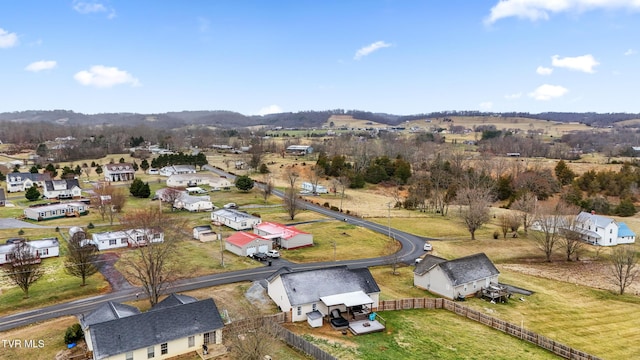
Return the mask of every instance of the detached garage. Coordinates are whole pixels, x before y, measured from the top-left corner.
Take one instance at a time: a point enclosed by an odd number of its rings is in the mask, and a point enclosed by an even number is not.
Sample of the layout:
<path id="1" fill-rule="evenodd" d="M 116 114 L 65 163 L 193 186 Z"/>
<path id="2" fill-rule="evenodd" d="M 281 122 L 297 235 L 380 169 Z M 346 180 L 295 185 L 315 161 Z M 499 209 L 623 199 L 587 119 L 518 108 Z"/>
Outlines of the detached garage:
<path id="1" fill-rule="evenodd" d="M 225 239 L 225 249 L 239 256 L 250 256 L 256 253 L 265 253 L 272 249 L 272 241 L 256 234 L 244 232 L 238 232 Z"/>

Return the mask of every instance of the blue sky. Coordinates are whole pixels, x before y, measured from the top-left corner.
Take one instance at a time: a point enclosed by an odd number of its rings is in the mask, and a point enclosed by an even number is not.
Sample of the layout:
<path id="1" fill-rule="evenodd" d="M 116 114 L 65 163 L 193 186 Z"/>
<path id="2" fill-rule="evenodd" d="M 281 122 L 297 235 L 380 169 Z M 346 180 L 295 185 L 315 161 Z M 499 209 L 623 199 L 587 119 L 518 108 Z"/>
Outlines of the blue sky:
<path id="1" fill-rule="evenodd" d="M 171 0 L 4 0 L 0 7 L 0 112 L 10 111 L 63 109 L 86 113 L 123 112 L 156 113 L 187 110 L 230 110 L 249 115 L 310 110 L 354 109 L 403 115 L 447 110 L 520 111 L 535 113 L 550 111 L 577 112 L 640 112 L 638 89 L 640 82 L 640 0 L 428 0 L 297 1 Z"/>

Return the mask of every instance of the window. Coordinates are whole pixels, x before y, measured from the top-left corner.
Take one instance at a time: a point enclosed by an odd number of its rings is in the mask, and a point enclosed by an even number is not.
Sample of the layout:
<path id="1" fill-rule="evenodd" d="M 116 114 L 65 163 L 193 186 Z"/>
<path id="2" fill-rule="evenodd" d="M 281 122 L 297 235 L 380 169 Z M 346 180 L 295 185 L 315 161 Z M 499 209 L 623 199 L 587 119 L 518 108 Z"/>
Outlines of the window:
<path id="1" fill-rule="evenodd" d="M 300 316 L 302 312 L 302 308 L 303 307 L 299 306 L 297 308 L 297 315 Z"/>
<path id="2" fill-rule="evenodd" d="M 216 342 L 215 333 L 216 332 L 214 332 L 203 333 L 204 337 L 204 342 L 205 346 L 207 344 L 214 343 Z"/>
<path id="3" fill-rule="evenodd" d="M 127 244 L 128 241 L 126 240 L 128 239 L 122 238 L 121 240 L 121 244 Z"/>
<path id="4" fill-rule="evenodd" d="M 125 360 L 133 360 L 133 352 L 127 352 L 125 356 Z"/>
<path id="5" fill-rule="evenodd" d="M 48 249 L 41 249 L 36 251 L 39 256 L 48 255 Z"/>
<path id="6" fill-rule="evenodd" d="M 110 239 L 109 241 L 109 245 L 116 245 L 116 239 Z"/>
<path id="7" fill-rule="evenodd" d="M 163 343 L 162 345 L 161 343 L 161 355 L 166 355 L 168 352 L 168 345 L 167 343 Z"/>
<path id="8" fill-rule="evenodd" d="M 195 345 L 195 337 L 193 336 L 189 336 L 188 339 L 188 347 L 194 347 Z"/>
<path id="9" fill-rule="evenodd" d="M 154 346 L 151 346 L 147 348 L 147 358 L 150 359 L 155 357 L 155 351 Z"/>

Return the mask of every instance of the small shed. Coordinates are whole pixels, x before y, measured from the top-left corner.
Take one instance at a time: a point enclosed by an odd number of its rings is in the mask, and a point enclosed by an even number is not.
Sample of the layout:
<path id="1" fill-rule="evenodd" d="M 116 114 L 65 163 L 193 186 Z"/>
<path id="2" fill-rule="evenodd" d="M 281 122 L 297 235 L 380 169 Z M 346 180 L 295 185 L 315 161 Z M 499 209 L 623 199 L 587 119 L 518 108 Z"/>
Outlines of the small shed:
<path id="1" fill-rule="evenodd" d="M 210 225 L 204 225 L 202 226 L 197 226 L 193 228 L 193 238 L 202 242 L 206 242 L 213 241 L 217 239 L 217 234 L 212 229 Z"/>
<path id="2" fill-rule="evenodd" d="M 307 318 L 307 321 L 310 326 L 314 328 L 322 327 L 323 323 L 323 316 L 321 312 L 317 310 L 313 311 L 306 314 Z"/>

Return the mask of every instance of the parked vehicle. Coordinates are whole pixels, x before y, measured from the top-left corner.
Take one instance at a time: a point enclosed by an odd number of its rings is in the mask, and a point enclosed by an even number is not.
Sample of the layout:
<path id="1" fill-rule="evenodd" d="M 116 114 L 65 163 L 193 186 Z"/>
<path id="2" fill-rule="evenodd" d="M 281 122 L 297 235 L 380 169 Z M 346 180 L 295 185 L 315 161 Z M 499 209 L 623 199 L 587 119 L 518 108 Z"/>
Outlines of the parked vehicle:
<path id="1" fill-rule="evenodd" d="M 424 251 L 432 251 L 432 246 L 429 242 L 425 242 L 424 247 Z"/>
<path id="2" fill-rule="evenodd" d="M 266 261 L 268 258 L 267 254 L 263 253 L 255 253 L 251 256 L 256 260 L 261 261 Z"/>
<path id="3" fill-rule="evenodd" d="M 280 256 L 280 254 L 278 250 L 269 250 L 266 254 L 268 257 L 273 258 L 279 258 Z"/>
<path id="4" fill-rule="evenodd" d="M 236 203 L 228 203 L 223 206 L 224 209 L 237 209 L 238 207 Z"/>

